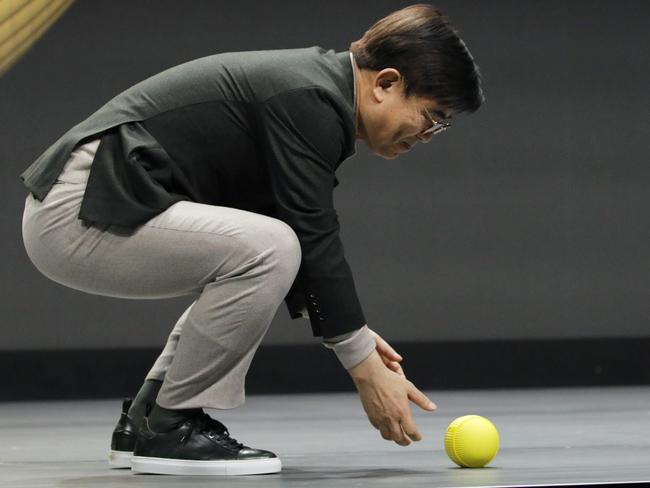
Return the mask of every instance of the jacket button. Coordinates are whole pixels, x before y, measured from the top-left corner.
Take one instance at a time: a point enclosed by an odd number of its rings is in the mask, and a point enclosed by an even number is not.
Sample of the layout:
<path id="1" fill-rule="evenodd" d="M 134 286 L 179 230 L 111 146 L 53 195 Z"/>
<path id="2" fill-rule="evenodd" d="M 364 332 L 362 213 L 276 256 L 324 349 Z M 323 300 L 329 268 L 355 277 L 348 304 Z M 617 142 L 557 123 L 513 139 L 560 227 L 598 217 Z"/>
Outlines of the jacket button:
<path id="1" fill-rule="evenodd" d="M 319 313 L 320 311 L 317 307 L 315 310 L 316 313 Z"/>
<path id="2" fill-rule="evenodd" d="M 311 298 L 315 298 L 315 295 L 313 293 L 309 293 L 308 297 L 309 296 Z"/>
<path id="3" fill-rule="evenodd" d="M 325 317 L 321 316 L 319 316 L 319 320 L 322 321 L 326 320 L 325 319 Z"/>

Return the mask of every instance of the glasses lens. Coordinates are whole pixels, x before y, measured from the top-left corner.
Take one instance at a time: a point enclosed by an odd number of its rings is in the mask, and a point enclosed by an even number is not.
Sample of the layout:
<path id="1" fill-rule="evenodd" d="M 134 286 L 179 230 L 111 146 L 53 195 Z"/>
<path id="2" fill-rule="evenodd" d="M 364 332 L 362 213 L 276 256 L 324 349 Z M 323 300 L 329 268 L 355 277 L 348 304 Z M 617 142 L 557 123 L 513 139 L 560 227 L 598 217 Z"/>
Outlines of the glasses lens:
<path id="1" fill-rule="evenodd" d="M 447 123 L 439 123 L 435 122 L 434 125 L 422 132 L 422 135 L 437 134 L 449 128 L 451 124 Z"/>
<path id="2" fill-rule="evenodd" d="M 450 127 L 450 124 L 446 123 L 441 123 L 443 124 L 440 124 L 436 127 L 434 127 L 434 134 L 437 134 L 444 131 Z"/>

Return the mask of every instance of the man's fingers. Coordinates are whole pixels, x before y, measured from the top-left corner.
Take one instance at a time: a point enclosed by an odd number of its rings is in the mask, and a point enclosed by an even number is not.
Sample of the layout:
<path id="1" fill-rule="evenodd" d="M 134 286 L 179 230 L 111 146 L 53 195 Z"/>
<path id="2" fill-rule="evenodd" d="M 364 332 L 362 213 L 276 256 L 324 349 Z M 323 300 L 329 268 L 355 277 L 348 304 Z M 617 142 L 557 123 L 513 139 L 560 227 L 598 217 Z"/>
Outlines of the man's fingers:
<path id="1" fill-rule="evenodd" d="M 396 361 L 400 361 L 403 359 L 402 356 L 397 353 L 387 342 L 380 338 L 384 345 L 383 347 L 386 355 L 390 357 L 391 359 Z"/>
<path id="2" fill-rule="evenodd" d="M 412 386 L 408 393 L 408 398 L 421 408 L 425 410 L 433 411 L 437 409 L 437 406 L 423 393 L 414 386 Z"/>
<path id="3" fill-rule="evenodd" d="M 404 432 L 401 425 L 395 421 L 391 421 L 390 424 L 385 424 L 379 429 L 381 434 L 382 438 L 389 441 L 393 441 L 400 445 L 404 446 L 409 445 L 411 441 Z"/>
<path id="4" fill-rule="evenodd" d="M 390 426 L 390 433 L 393 439 L 398 445 L 405 446 L 410 444 L 411 440 L 407 437 L 402 428 L 399 422 L 395 421 L 391 421 Z"/>
<path id="5" fill-rule="evenodd" d="M 388 366 L 389 366 L 389 368 L 398 374 L 405 376 L 403 371 L 399 363 L 391 361 Z"/>
<path id="6" fill-rule="evenodd" d="M 413 419 L 410 416 L 401 420 L 401 425 L 403 430 L 407 436 L 411 439 L 415 441 L 421 441 L 422 437 Z"/>
<path id="7" fill-rule="evenodd" d="M 397 372 L 397 368 L 399 368 L 399 363 L 396 362 L 391 360 L 385 356 L 380 356 L 385 365 L 390 369 Z"/>
<path id="8" fill-rule="evenodd" d="M 403 370 L 400 365 L 397 361 L 393 361 L 383 355 L 379 355 L 385 365 L 390 369 L 395 372 L 403 376 L 405 376 Z"/>
<path id="9" fill-rule="evenodd" d="M 396 361 L 400 361 L 403 359 L 402 356 L 397 353 L 386 341 L 373 331 L 373 336 L 375 337 L 375 341 L 377 345 L 379 352 L 385 355 L 391 359 Z"/>

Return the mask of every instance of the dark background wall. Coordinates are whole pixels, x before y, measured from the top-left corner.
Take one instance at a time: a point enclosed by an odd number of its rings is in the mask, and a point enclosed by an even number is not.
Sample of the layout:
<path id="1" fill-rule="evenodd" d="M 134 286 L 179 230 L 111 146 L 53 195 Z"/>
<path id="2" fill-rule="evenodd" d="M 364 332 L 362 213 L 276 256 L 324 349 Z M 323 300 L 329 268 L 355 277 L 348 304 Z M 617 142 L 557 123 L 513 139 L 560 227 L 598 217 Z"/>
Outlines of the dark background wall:
<path id="1" fill-rule="evenodd" d="M 459 119 L 454 128 L 390 162 L 372 154 L 361 140 L 355 156 L 340 167 L 335 197 L 346 251 L 369 324 L 389 340 L 412 342 L 641 337 L 650 336 L 650 191 L 648 87 L 650 60 L 647 54 L 650 2 L 639 1 L 436 1 L 459 29 L 482 70 L 487 104 L 476 114 Z M 54 140 L 121 90 L 172 65 L 216 52 L 318 46 L 343 51 L 379 18 L 410 3 L 378 0 L 371 3 L 335 1 L 239 2 L 152 0 L 79 0 L 0 81 L 0 167 L 4 202 L 0 217 L 2 238 L 1 351 L 159 348 L 190 298 L 157 301 L 116 299 L 85 294 L 49 281 L 30 264 L 21 242 L 21 219 L 26 191 L 17 176 Z M 314 343 L 307 320 L 290 320 L 283 304 L 264 340 L 265 344 Z"/>

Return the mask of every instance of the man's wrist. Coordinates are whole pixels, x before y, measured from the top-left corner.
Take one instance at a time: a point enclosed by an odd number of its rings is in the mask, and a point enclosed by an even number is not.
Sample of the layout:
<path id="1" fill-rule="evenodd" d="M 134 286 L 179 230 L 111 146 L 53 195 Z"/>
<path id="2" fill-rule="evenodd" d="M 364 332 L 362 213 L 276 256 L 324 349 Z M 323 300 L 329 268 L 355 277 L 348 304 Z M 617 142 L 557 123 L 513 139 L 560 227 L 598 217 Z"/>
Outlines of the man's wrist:
<path id="1" fill-rule="evenodd" d="M 344 367 L 347 370 L 357 365 L 367 358 L 376 348 L 376 344 L 375 340 L 367 326 L 367 324 L 357 330 L 331 338 L 324 339 L 323 344 L 325 347 L 333 350 Z"/>
<path id="2" fill-rule="evenodd" d="M 370 381 L 373 378 L 380 367 L 385 367 L 377 351 L 375 349 L 368 357 L 358 364 L 348 370 L 348 372 L 356 384 L 358 382 L 363 383 Z"/>

